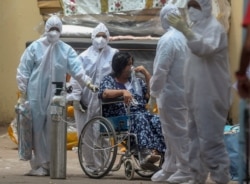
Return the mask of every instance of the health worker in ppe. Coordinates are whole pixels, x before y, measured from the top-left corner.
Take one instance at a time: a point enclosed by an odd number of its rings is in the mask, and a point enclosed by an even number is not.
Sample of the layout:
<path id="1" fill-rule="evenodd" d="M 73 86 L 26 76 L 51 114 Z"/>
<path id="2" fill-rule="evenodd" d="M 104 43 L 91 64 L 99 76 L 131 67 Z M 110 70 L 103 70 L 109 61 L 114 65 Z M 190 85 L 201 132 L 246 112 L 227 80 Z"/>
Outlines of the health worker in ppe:
<path id="1" fill-rule="evenodd" d="M 17 73 L 16 77 L 19 91 L 20 91 L 20 96 L 18 100 L 18 104 L 24 104 L 27 100 L 30 104 L 33 122 L 32 121 L 33 156 L 30 162 L 32 169 L 25 175 L 38 176 L 42 176 L 49 175 L 50 151 L 50 129 L 51 125 L 50 108 L 51 99 L 55 92 L 55 87 L 51 82 L 63 82 L 65 85 L 66 73 L 68 73 L 76 79 L 81 86 L 86 86 L 95 91 L 95 86 L 91 84 L 91 79 L 86 74 L 80 62 L 74 60 L 77 58 L 77 54 L 73 48 L 59 39 L 62 28 L 62 23 L 59 17 L 53 14 L 47 21 L 45 27 L 45 32 L 44 36 L 35 41 L 30 44 L 21 57 L 20 63 L 17 69 Z"/>
<path id="2" fill-rule="evenodd" d="M 171 15 L 181 15 L 177 7 L 172 4 L 167 4 L 161 9 L 160 16 L 162 26 L 165 31 L 165 33 L 158 42 L 153 68 L 153 74 L 150 81 L 150 95 L 149 106 L 151 110 L 154 106 L 156 97 L 162 129 L 167 149 L 166 149 L 164 161 L 162 169 L 155 173 L 151 178 L 152 181 L 166 181 L 169 183 L 179 183 L 188 182 L 191 178 L 188 165 L 188 155 L 187 153 L 189 140 L 187 128 L 188 116 L 188 111 L 185 99 L 184 88 L 184 82 L 183 69 L 189 55 L 189 50 L 187 45 L 185 36 L 180 32 L 168 24 L 167 17 Z"/>
<path id="3" fill-rule="evenodd" d="M 104 76 L 110 73 L 112 69 L 111 67 L 111 63 L 113 56 L 119 50 L 112 48 L 108 45 L 110 34 L 107 28 L 103 23 L 99 23 L 93 30 L 91 37 L 92 41 L 92 45 L 88 49 L 84 51 L 78 56 L 78 60 L 82 63 L 87 75 L 91 77 L 94 83 L 99 86 L 100 82 Z M 72 78 L 70 81 L 70 85 L 72 85 L 73 89 L 72 93 L 67 96 L 68 101 L 73 101 L 74 111 L 75 118 L 77 126 L 78 136 L 80 136 L 81 131 L 87 121 L 97 115 L 101 115 L 100 112 L 100 106 L 101 104 L 98 98 L 98 94 L 90 92 L 87 88 L 81 88 L 81 87 L 76 80 Z M 84 109 L 83 105 L 84 106 L 88 109 Z"/>
<path id="4" fill-rule="evenodd" d="M 193 27 L 189 28 L 181 17 L 176 16 L 168 17 L 169 24 L 184 33 L 188 40 L 187 43 L 191 51 L 190 57 L 184 69 L 185 83 L 185 90 L 189 113 L 190 120 L 188 124 L 189 134 L 191 141 L 189 156 L 189 160 L 193 178 L 192 183 L 205 183 L 209 171 L 210 177 L 214 182 L 222 184 L 228 183 L 230 179 L 229 174 L 229 158 L 224 143 L 224 128 L 229 110 L 230 106 L 230 96 L 231 86 L 229 70 L 227 33 L 223 27 L 212 14 L 212 4 L 211 0 L 190 0 L 188 3 L 188 14 Z"/>
<path id="5" fill-rule="evenodd" d="M 111 63 L 113 56 L 119 50 L 113 48 L 108 45 L 110 34 L 107 28 L 103 23 L 99 23 L 93 30 L 91 37 L 92 41 L 92 45 L 78 56 L 78 59 L 82 64 L 86 71 L 86 74 L 90 76 L 95 84 L 99 86 L 100 82 L 104 76 L 111 72 Z M 94 117 L 101 115 L 100 109 L 101 105 L 101 102 L 98 98 L 98 94 L 90 93 L 88 89 L 84 87 L 83 89 L 76 80 L 72 79 L 70 81 L 70 85 L 72 85 L 73 89 L 72 93 L 67 96 L 68 101 L 73 101 L 75 119 L 77 128 L 77 133 L 79 137 L 83 128 L 86 123 Z M 96 155 L 97 153 L 90 151 L 86 150 L 84 153 L 87 158 L 89 158 L 87 162 L 88 168 L 93 172 L 101 166 L 103 160 L 100 159 L 100 156 Z M 89 131 L 88 136 L 94 139 L 99 140 L 99 132 L 95 132 L 93 128 L 93 132 Z M 92 145 L 92 141 L 87 144 Z"/>

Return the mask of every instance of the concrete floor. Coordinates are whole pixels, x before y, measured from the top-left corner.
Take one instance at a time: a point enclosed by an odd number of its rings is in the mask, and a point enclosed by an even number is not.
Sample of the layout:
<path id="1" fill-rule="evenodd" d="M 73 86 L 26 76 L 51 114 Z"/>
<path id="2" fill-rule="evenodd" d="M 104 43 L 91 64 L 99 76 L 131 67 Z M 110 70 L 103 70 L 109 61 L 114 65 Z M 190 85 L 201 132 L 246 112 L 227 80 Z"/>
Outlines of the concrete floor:
<path id="1" fill-rule="evenodd" d="M 23 176 L 25 175 L 22 175 L 30 170 L 29 162 L 24 161 L 20 161 L 18 158 L 17 145 L 11 141 L 7 132 L 8 127 L 4 126 L 0 126 L 0 184 L 10 184 L 17 183 L 22 184 L 26 183 L 35 184 L 79 184 L 89 184 L 93 183 L 98 184 L 143 184 L 154 183 L 149 179 L 141 177 L 135 174 L 133 180 L 125 180 L 124 167 L 122 166 L 120 170 L 112 173 L 112 175 L 104 177 L 100 179 L 91 179 L 86 176 L 83 172 L 78 161 L 78 157 L 76 152 L 72 151 L 67 151 L 67 178 L 58 180 L 59 179 L 51 179 L 49 176 L 45 177 Z M 207 184 L 212 184 L 211 180 L 207 179 Z M 238 182 L 231 181 L 230 184 L 237 184 Z M 165 182 L 156 182 L 159 183 L 167 183 Z"/>

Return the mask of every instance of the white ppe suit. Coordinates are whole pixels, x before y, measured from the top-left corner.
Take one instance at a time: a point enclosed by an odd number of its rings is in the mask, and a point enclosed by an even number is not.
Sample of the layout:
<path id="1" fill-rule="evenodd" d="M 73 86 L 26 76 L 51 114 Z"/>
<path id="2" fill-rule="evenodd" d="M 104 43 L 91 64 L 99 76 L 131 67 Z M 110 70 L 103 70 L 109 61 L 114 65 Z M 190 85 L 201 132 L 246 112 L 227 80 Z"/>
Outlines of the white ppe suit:
<path id="1" fill-rule="evenodd" d="M 230 105 L 230 90 L 231 86 L 228 62 L 228 49 L 227 34 L 221 24 L 212 16 L 211 11 L 212 7 L 211 0 L 197 0 L 201 7 L 201 14 L 198 16 L 192 16 L 193 11 L 197 12 L 197 10 L 189 9 L 190 20 L 195 22 L 192 27 L 193 36 L 189 39 L 187 43 L 192 53 L 185 67 L 184 73 L 185 79 L 185 89 L 187 102 L 189 109 L 190 122 L 189 123 L 189 135 L 191 139 L 190 162 L 191 169 L 194 171 L 194 180 L 198 183 L 204 183 L 209 170 L 210 172 L 210 177 L 217 183 L 223 184 L 229 182 L 229 175 L 228 171 L 229 167 L 229 162 L 228 155 L 225 148 L 223 137 L 223 133 Z"/>
<path id="2" fill-rule="evenodd" d="M 86 50 L 79 55 L 78 59 L 82 64 L 86 72 L 86 74 L 92 78 L 92 82 L 99 87 L 100 82 L 105 75 L 106 75 L 112 72 L 111 63 L 113 56 L 118 50 L 110 47 L 111 46 L 107 45 L 110 35 L 108 30 L 104 24 L 100 23 L 94 29 L 92 33 L 92 40 L 93 44 Z M 82 88 L 75 79 L 71 79 L 70 83 L 73 88 L 73 92 L 66 97 L 70 101 L 81 101 L 87 108 L 86 112 L 84 113 L 79 110 L 74 110 L 75 119 L 77 124 L 78 136 L 80 136 L 81 131 L 87 121 L 97 115 L 101 115 L 100 112 L 100 106 L 101 104 L 98 98 L 98 93 L 91 93 L 86 87 Z M 97 47 L 99 46 L 95 44 L 94 40 L 99 32 L 104 32 L 107 37 L 107 42 L 101 50 Z"/>
<path id="3" fill-rule="evenodd" d="M 108 30 L 104 24 L 100 23 L 93 31 L 91 36 L 92 40 L 92 45 L 78 56 L 78 59 L 82 64 L 87 73 L 92 79 L 93 83 L 98 87 L 103 77 L 108 74 L 112 72 L 111 64 L 113 56 L 118 50 L 110 47 L 108 44 L 110 34 Z M 101 116 L 101 102 L 98 97 L 98 93 L 90 93 L 87 88 L 81 88 L 76 80 L 72 79 L 71 78 L 70 83 L 72 85 L 73 89 L 72 93 L 67 96 L 68 101 L 79 101 L 87 107 L 87 111 L 83 112 L 75 108 L 74 109 L 74 114 L 77 127 L 78 138 L 79 137 L 84 126 L 89 120 L 96 116 Z M 88 159 L 88 167 L 92 169 L 100 167 L 103 162 L 99 159 L 100 155 L 94 151 L 89 150 L 85 150 L 84 153 Z M 99 134 L 93 128 L 93 132 L 87 132 L 88 136 L 98 140 Z M 99 33 L 105 33 L 106 39 L 99 37 L 95 37 Z M 89 142 L 89 145 L 92 145 L 92 142 Z"/>
<path id="4" fill-rule="evenodd" d="M 172 27 L 169 26 L 166 17 L 173 14 L 180 15 L 180 13 L 177 7 L 171 4 L 167 4 L 161 9 L 160 15 L 162 26 L 166 32 L 158 41 L 155 59 L 154 58 L 153 74 L 150 81 L 150 95 L 156 98 L 159 110 L 159 114 L 166 145 L 165 159 L 161 170 L 152 177 L 152 181 L 165 181 L 177 183 L 187 182 L 191 177 L 188 168 L 188 157 L 187 153 L 188 147 L 188 134 L 187 130 L 188 112 L 185 99 L 183 69 L 188 56 L 189 56 L 189 50 L 187 46 L 185 36 L 180 32 Z M 162 172 L 169 176 L 159 177 Z"/>
<path id="5" fill-rule="evenodd" d="M 33 122 L 33 146 L 34 154 L 30 163 L 33 170 L 37 169 L 41 167 L 49 170 L 50 154 L 50 128 L 51 124 L 50 113 L 50 108 L 51 99 L 55 92 L 55 87 L 51 82 L 65 82 L 66 78 L 66 73 L 68 73 L 79 81 L 80 85 L 82 86 L 91 81 L 89 77 L 85 75 L 85 72 L 80 62 L 74 60 L 77 58 L 77 54 L 74 49 L 67 44 L 59 40 L 60 33 L 62 29 L 62 23 L 57 16 L 52 16 L 47 21 L 45 27 L 45 33 L 43 37 L 31 43 L 22 55 L 17 71 L 16 79 L 17 79 L 18 88 L 22 94 L 26 94 L 28 100 L 30 104 Z M 53 32 L 52 35 L 49 31 L 52 27 L 56 27 L 60 32 Z"/>

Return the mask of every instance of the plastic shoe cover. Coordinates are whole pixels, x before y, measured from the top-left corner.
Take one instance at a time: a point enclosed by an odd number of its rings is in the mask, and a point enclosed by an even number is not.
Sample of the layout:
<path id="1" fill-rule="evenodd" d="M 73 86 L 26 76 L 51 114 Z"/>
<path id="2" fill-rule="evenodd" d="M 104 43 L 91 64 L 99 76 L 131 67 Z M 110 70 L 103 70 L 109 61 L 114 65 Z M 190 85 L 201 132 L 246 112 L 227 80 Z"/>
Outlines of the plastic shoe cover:
<path id="1" fill-rule="evenodd" d="M 180 170 L 177 170 L 174 174 L 170 176 L 167 180 L 168 183 L 173 183 L 171 184 L 179 183 L 177 184 L 182 183 L 188 183 L 192 178 L 192 177 L 191 173 L 187 173 Z"/>
<path id="2" fill-rule="evenodd" d="M 27 173 L 23 175 L 27 176 L 49 176 L 49 171 L 48 170 L 43 168 L 44 167 L 39 167 L 39 168 L 34 170 L 34 169 L 31 170 Z"/>
<path id="3" fill-rule="evenodd" d="M 182 182 L 181 184 L 205 184 L 208 176 L 209 175 L 205 174 L 201 176 L 200 176 L 194 180 L 195 179 L 190 179 L 190 180 L 186 182 Z"/>
<path id="4" fill-rule="evenodd" d="M 189 181 L 181 183 L 182 184 L 205 184 L 206 182 L 206 180 L 201 181 L 189 180 Z M 212 183 L 211 182 L 211 184 L 212 184 Z"/>
<path id="5" fill-rule="evenodd" d="M 98 169 L 97 169 L 93 166 L 89 166 L 85 167 L 86 172 L 90 173 L 94 175 L 98 175 L 99 172 Z"/>
<path id="6" fill-rule="evenodd" d="M 227 184 L 230 180 L 230 178 L 229 169 L 224 166 L 225 167 L 221 166 L 218 166 L 218 167 L 211 170 L 210 174 L 210 178 L 214 181 L 219 184 Z"/>
<path id="7" fill-rule="evenodd" d="M 198 182 L 197 182 L 194 180 L 189 180 L 189 181 L 181 183 L 182 184 L 202 184 Z"/>
<path id="8" fill-rule="evenodd" d="M 162 169 L 160 170 L 154 174 L 151 178 L 151 181 L 167 181 L 167 179 L 174 173 L 170 172 L 166 172 L 166 171 Z"/>

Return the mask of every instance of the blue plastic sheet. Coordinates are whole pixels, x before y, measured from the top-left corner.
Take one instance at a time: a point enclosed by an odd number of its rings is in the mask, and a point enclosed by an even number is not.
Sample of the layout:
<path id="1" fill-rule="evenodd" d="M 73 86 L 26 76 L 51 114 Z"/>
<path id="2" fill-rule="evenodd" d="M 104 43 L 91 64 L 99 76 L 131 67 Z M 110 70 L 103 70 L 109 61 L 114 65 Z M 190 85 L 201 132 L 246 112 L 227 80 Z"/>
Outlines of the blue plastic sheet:
<path id="1" fill-rule="evenodd" d="M 248 109 L 249 103 L 245 100 L 241 100 L 240 103 L 240 124 L 239 143 L 239 183 L 242 184 L 246 181 L 248 180 L 248 175 L 249 175 L 247 167 L 249 166 L 248 160 L 249 156 L 247 153 L 248 152 L 246 148 L 249 148 L 249 107 Z"/>
<path id="2" fill-rule="evenodd" d="M 239 179 L 239 171 L 238 173 L 239 167 L 239 129 L 239 125 L 232 126 L 228 125 L 226 125 L 224 131 L 224 139 L 227 151 L 228 151 L 228 153 L 230 161 L 230 168 L 231 180 L 238 181 Z"/>

